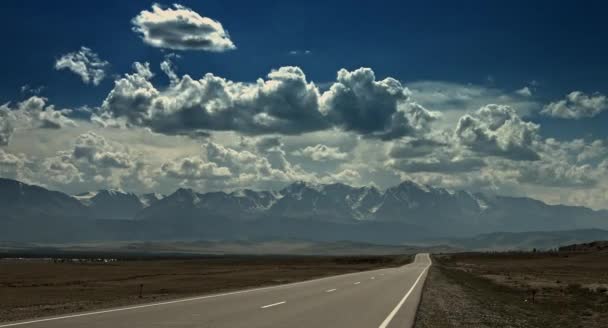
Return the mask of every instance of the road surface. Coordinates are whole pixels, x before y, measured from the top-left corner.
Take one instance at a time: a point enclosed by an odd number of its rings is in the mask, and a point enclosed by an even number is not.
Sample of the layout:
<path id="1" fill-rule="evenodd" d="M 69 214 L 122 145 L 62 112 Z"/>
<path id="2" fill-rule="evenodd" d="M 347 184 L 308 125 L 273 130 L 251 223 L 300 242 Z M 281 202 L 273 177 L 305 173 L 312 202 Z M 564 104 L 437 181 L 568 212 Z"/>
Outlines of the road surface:
<path id="1" fill-rule="evenodd" d="M 149 304 L 26 321 L 4 324 L 0 324 L 0 328 L 10 327 L 27 328 L 167 328 L 217 328 L 320 327 L 345 328 L 368 327 L 377 328 L 412 327 L 424 280 L 431 263 L 429 254 L 418 254 L 413 263 L 397 268 L 389 268 L 348 274 L 284 285 Z"/>

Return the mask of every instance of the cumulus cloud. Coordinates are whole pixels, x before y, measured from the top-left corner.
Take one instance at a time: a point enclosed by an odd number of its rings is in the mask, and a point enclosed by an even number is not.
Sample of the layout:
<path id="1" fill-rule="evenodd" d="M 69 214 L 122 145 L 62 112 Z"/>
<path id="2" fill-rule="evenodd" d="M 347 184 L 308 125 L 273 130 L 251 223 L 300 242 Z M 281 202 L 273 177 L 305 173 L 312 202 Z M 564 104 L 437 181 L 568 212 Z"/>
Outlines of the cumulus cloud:
<path id="1" fill-rule="evenodd" d="M 14 131 L 13 125 L 10 119 L 11 114 L 7 105 L 0 107 L 0 146 L 4 146 L 8 145 Z"/>
<path id="2" fill-rule="evenodd" d="M 110 140 L 94 132 L 90 131 L 81 134 L 76 137 L 71 148 L 58 151 L 53 155 L 36 161 L 31 164 L 32 172 L 32 180 L 36 180 L 47 186 L 53 187 L 58 186 L 73 192 L 79 192 L 100 189 L 123 189 L 133 191 L 147 192 L 158 183 L 158 170 L 151 169 L 149 164 L 144 162 L 142 155 L 134 152 L 127 146 Z"/>
<path id="3" fill-rule="evenodd" d="M 482 154 L 502 157 L 515 160 L 538 160 L 539 156 L 534 148 L 534 144 L 539 138 L 538 132 L 539 126 L 531 122 L 523 121 L 512 108 L 504 105 L 488 105 L 483 107 L 471 114 L 467 114 L 461 117 L 458 122 L 455 131 L 455 136 L 459 143 L 475 152 Z"/>
<path id="4" fill-rule="evenodd" d="M 198 81 L 185 74 L 180 81 L 162 91 L 157 90 L 149 80 L 153 75 L 148 64 L 135 63 L 136 72 L 116 81 L 115 86 L 103 103 L 102 108 L 107 112 L 115 116 L 125 116 L 131 124 L 147 126 L 158 132 L 169 134 L 190 134 L 205 130 L 225 131 L 230 130 L 251 134 L 275 133 L 294 134 L 316 130 L 325 125 L 318 109 L 318 92 L 315 85 L 306 81 L 304 73 L 298 67 L 283 67 L 268 74 L 268 80 L 259 79 L 255 84 L 246 84 L 230 81 L 208 73 Z"/>
<path id="5" fill-rule="evenodd" d="M 438 114 L 427 110 L 418 104 L 407 101 L 407 90 L 396 80 L 389 78 L 377 82 L 371 69 L 361 69 L 351 72 L 342 69 L 338 75 L 338 80 L 329 90 L 322 94 L 314 83 L 308 82 L 303 71 L 297 67 L 282 67 L 269 73 L 266 79 L 259 79 L 254 83 L 234 82 L 208 73 L 198 80 L 186 75 L 163 90 L 156 89 L 149 80 L 153 75 L 148 64 L 134 63 L 136 72 L 116 81 L 115 86 L 103 102 L 102 109 L 114 117 L 126 117 L 130 124 L 149 127 L 154 131 L 167 134 L 199 134 L 205 131 L 234 131 L 251 135 L 270 134 L 291 135 L 323 130 L 335 127 L 372 137 L 388 140 L 414 134 L 425 133 Z"/>
<path id="6" fill-rule="evenodd" d="M 566 119 L 580 119 L 593 117 L 608 109 L 608 98 L 600 93 L 596 93 L 589 95 L 579 91 L 573 91 L 567 95 L 565 99 L 554 102 L 552 102 L 545 106 L 541 113 L 548 116 Z"/>
<path id="7" fill-rule="evenodd" d="M 55 62 L 55 69 L 59 70 L 66 69 L 80 76 L 85 85 L 91 83 L 97 86 L 106 77 L 106 71 L 109 66 L 109 62 L 100 59 L 99 55 L 91 50 L 92 49 L 83 46 L 81 49 L 75 52 L 71 52 L 63 55 Z"/>
<path id="8" fill-rule="evenodd" d="M 23 167 L 25 161 L 23 157 L 18 156 L 8 152 L 1 148 L 0 149 L 0 172 L 2 176 L 9 177 L 13 178 L 18 176 L 18 171 L 20 167 Z"/>
<path id="9" fill-rule="evenodd" d="M 175 3 L 172 8 L 162 8 L 159 4 L 154 4 L 151 11 L 145 10 L 141 11 L 137 16 L 132 19 L 133 31 L 139 34 L 144 42 L 155 47 L 179 50 L 200 50 L 216 52 L 222 52 L 235 49 L 236 48 L 229 35 L 220 22 L 207 17 L 202 16 L 191 9 Z"/>
<path id="10" fill-rule="evenodd" d="M 524 87 L 515 91 L 515 93 L 521 96 L 526 97 L 530 97 L 532 96 L 532 92 L 530 88 L 527 86 Z"/>
<path id="11" fill-rule="evenodd" d="M 56 110 L 54 106 L 47 104 L 48 99 L 38 96 L 33 96 L 12 106 L 9 102 L 0 106 L 0 145 L 7 146 L 16 129 L 42 128 L 40 129 L 58 129 L 70 126 L 74 127 L 77 124 L 71 119 L 65 116 L 72 111 L 66 109 L 60 110 Z"/>
<path id="12" fill-rule="evenodd" d="M 74 164 L 73 159 L 69 152 L 59 152 L 56 156 L 50 157 L 44 160 L 42 164 L 42 172 L 45 174 L 46 178 L 50 183 L 57 184 L 64 186 L 74 184 L 82 183 L 85 178 L 79 168 Z"/>
<path id="13" fill-rule="evenodd" d="M 161 62 L 160 67 L 162 71 L 166 74 L 172 84 L 175 84 L 180 80 L 175 72 L 175 66 L 173 62 L 168 58 L 167 58 Z"/>
<path id="14" fill-rule="evenodd" d="M 314 146 L 309 146 L 295 152 L 293 153 L 298 156 L 301 156 L 317 161 L 345 160 L 348 156 L 348 154 L 340 151 L 339 147 L 333 147 L 321 144 L 318 144 Z"/>
<path id="15" fill-rule="evenodd" d="M 312 176 L 306 173 L 299 168 L 291 165 L 285 158 L 285 154 L 280 145 L 264 148 L 259 154 L 252 149 L 235 149 L 209 140 L 203 144 L 200 156 L 170 160 L 164 163 L 161 170 L 165 177 L 181 180 L 182 185 L 192 186 L 209 189 L 231 189 L 249 187 L 253 185 L 262 186 L 275 186 L 298 180 L 310 180 Z"/>
<path id="16" fill-rule="evenodd" d="M 171 178 L 191 180 L 208 179 L 214 179 L 218 178 L 222 179 L 229 178 L 232 174 L 228 168 L 224 167 L 219 167 L 215 162 L 205 162 L 203 159 L 195 157 L 191 157 L 169 162 L 163 164 L 161 169 L 167 176 Z"/>
<path id="17" fill-rule="evenodd" d="M 284 145 L 278 137 L 261 138 L 250 143 L 240 143 L 233 147 L 208 140 L 203 143 L 200 156 L 188 156 L 167 161 L 162 165 L 161 174 L 166 178 L 179 181 L 179 185 L 206 190 L 231 190 L 243 188 L 274 189 L 279 189 L 295 181 L 305 181 L 313 183 L 331 183 L 338 182 L 355 184 L 360 183 L 361 175 L 355 170 L 350 168 L 340 169 L 330 172 L 308 171 L 288 160 Z"/>
<path id="18" fill-rule="evenodd" d="M 72 154 L 75 159 L 83 159 L 96 166 L 104 168 L 129 168 L 133 166 L 133 162 L 129 153 L 114 146 L 107 142 L 106 139 L 92 132 L 88 132 L 79 136 L 76 140 L 74 149 Z"/>
<path id="19" fill-rule="evenodd" d="M 347 131 L 353 131 L 365 135 L 371 135 L 386 139 L 392 139 L 415 133 L 416 131 L 426 129 L 429 123 L 435 119 L 437 115 L 416 104 L 407 104 L 409 90 L 398 81 L 392 78 L 377 81 L 374 72 L 368 68 L 361 68 L 354 71 L 340 70 L 337 76 L 337 82 L 331 85 L 330 89 L 321 96 L 322 110 L 331 122 Z"/>

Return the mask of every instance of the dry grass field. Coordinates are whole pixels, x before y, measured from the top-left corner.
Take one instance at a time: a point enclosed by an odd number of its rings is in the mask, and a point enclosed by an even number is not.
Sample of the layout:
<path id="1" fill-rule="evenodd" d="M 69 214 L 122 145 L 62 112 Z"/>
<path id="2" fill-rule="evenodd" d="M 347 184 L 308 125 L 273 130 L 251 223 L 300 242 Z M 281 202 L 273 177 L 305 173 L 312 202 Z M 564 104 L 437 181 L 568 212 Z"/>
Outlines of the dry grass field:
<path id="1" fill-rule="evenodd" d="M 10 321 L 146 302 L 255 287 L 280 284 L 389 266 L 398 266 L 411 262 L 412 256 L 321 257 L 232 256 L 189 259 L 124 260 L 113 262 L 74 261 L 60 262 L 38 259 L 10 259 L 0 260 L 0 293 L 1 297 L 0 322 Z M 141 299 L 138 290 L 143 283 L 143 291 Z"/>
<path id="2" fill-rule="evenodd" d="M 608 327 L 608 252 L 590 251 L 586 252 L 476 253 L 469 253 L 434 256 L 435 265 L 429 274 L 418 315 L 416 327 Z"/>

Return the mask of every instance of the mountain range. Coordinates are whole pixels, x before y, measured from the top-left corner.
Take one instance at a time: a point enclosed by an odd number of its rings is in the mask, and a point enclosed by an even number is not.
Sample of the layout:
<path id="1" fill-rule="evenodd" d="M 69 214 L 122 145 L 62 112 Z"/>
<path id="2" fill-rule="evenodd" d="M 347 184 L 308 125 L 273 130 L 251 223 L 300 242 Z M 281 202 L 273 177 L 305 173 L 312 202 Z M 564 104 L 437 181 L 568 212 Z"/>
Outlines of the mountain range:
<path id="1" fill-rule="evenodd" d="M 461 238 L 496 232 L 516 232 L 608 228 L 608 210 L 597 211 L 583 207 L 547 204 L 530 198 L 498 196 L 426 186 L 408 180 L 383 191 L 371 186 L 354 187 L 339 183 L 322 185 L 296 182 L 276 191 L 256 191 L 247 189 L 230 192 L 199 193 L 189 189 L 180 189 L 167 196 L 156 194 L 139 195 L 115 190 L 104 190 L 71 195 L 7 179 L 0 179 L 0 240 L 30 242 L 67 242 L 101 240 L 282 240 L 291 239 L 321 241 L 346 240 L 386 244 L 398 244 L 445 238 Z"/>

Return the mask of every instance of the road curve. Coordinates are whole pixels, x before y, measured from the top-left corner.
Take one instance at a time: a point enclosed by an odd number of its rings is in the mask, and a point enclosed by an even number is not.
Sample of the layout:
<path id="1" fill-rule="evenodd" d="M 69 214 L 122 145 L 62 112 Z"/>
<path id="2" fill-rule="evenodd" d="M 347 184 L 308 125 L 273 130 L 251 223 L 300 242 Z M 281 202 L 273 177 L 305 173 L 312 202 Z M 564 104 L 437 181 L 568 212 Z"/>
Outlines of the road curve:
<path id="1" fill-rule="evenodd" d="M 19 322 L 0 324 L 0 328 L 14 327 L 23 328 L 161 328 L 200 328 L 317 327 L 352 328 L 359 327 L 388 328 L 413 326 L 415 314 L 420 297 L 423 283 L 431 261 L 428 254 L 417 254 L 413 263 L 397 268 L 389 268 L 342 275 L 284 285 L 149 304 Z"/>

